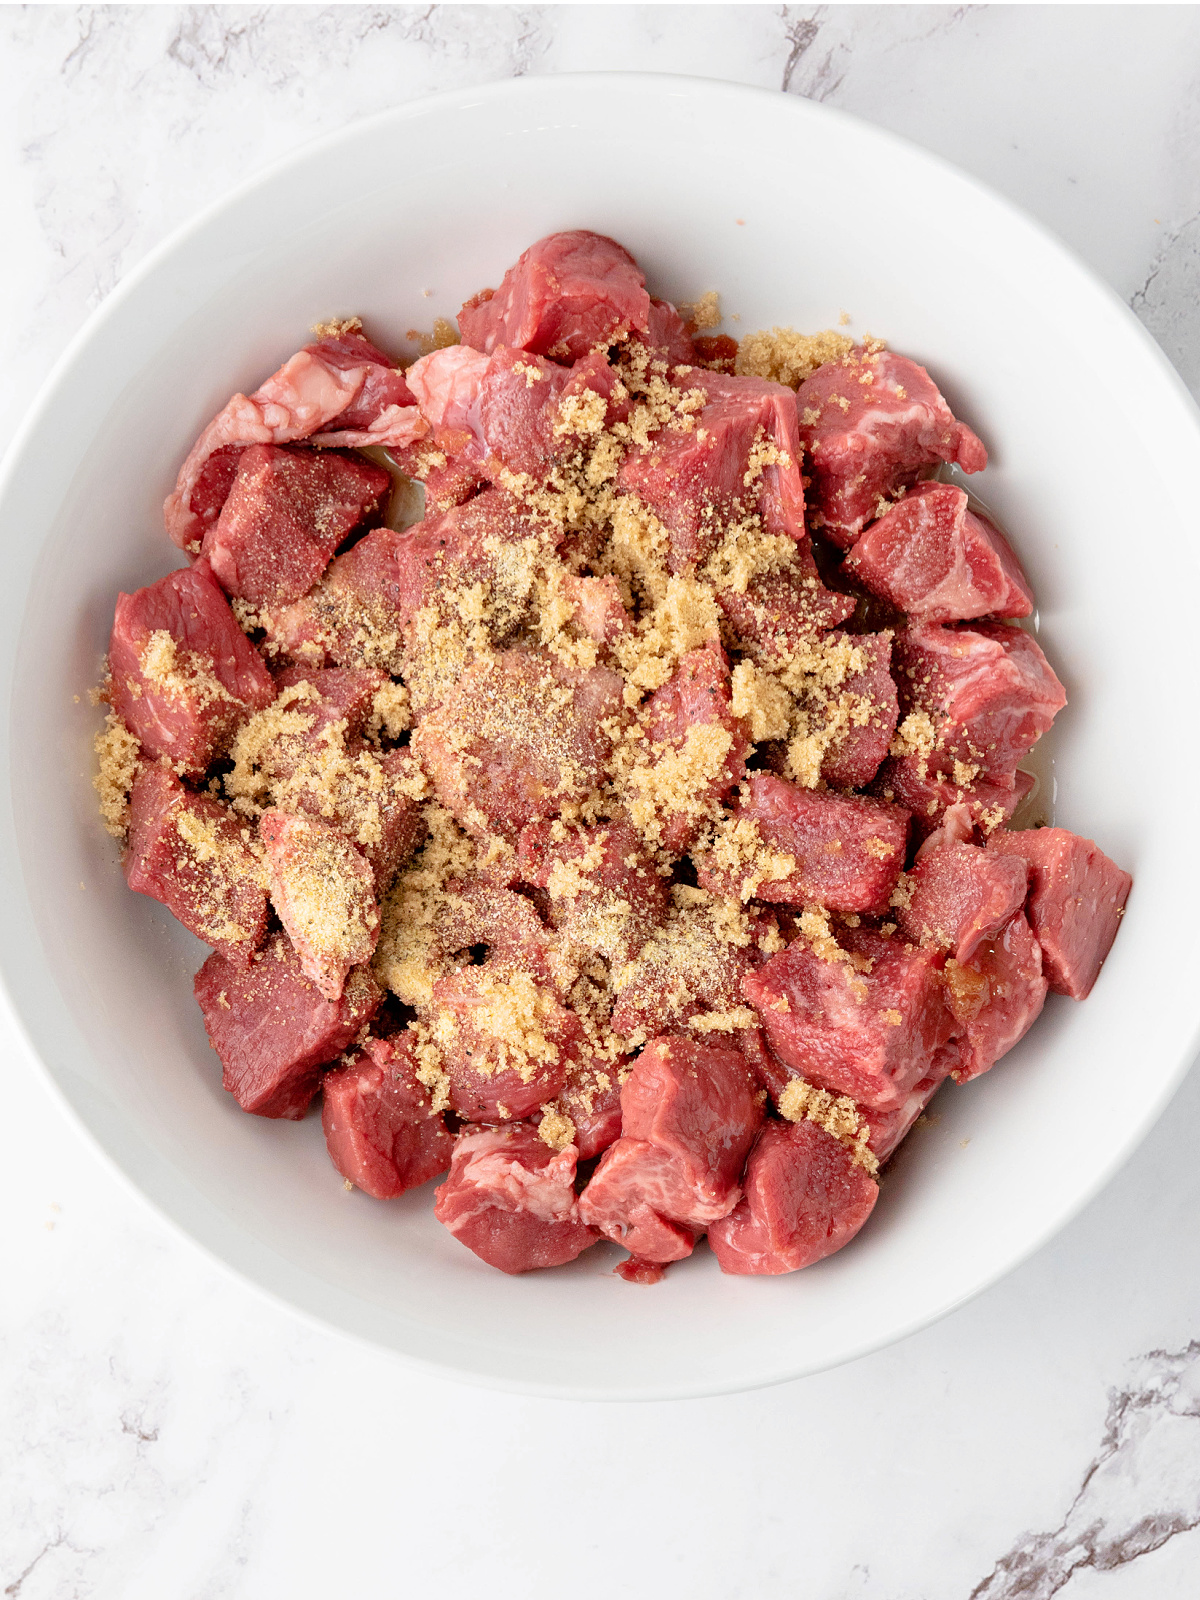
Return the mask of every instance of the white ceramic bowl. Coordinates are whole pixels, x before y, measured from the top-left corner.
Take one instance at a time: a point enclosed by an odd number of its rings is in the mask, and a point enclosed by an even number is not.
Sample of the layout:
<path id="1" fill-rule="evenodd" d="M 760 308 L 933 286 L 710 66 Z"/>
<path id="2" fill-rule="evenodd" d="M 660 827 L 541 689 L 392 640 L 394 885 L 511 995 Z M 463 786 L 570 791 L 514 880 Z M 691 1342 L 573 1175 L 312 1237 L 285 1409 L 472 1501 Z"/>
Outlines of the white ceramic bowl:
<path id="1" fill-rule="evenodd" d="M 1029 1255 L 1099 1189 L 1157 1116 L 1197 1050 L 1200 835 L 1189 823 L 1200 699 L 1194 629 L 1199 418 L 1175 373 L 1123 305 L 1030 220 L 943 163 L 875 129 L 802 100 L 698 80 L 595 75 L 520 81 L 439 97 L 348 128 L 247 185 L 162 246 L 110 296 L 58 366 L 10 453 L 0 494 L 7 579 L 2 591 L 4 762 L 11 786 L 0 838 L 7 891 L 0 960 L 15 1009 L 64 1100 L 131 1183 L 209 1252 L 301 1312 L 443 1373 L 510 1388 L 581 1397 L 675 1396 L 744 1388 L 812 1372 L 893 1340 L 955 1307 Z M 190 989 L 203 950 L 157 905 L 126 892 L 112 843 L 99 831 L 90 784 L 95 713 L 80 696 L 97 678 L 116 592 L 149 582 L 177 563 L 159 509 L 192 438 L 235 388 L 251 389 L 324 317 L 358 312 L 385 347 L 490 282 L 536 237 L 580 225 L 614 235 L 634 251 L 658 293 L 683 300 L 716 286 L 739 331 L 777 323 L 817 330 L 842 312 L 925 364 L 992 453 L 979 489 L 1009 531 L 1039 596 L 1042 640 L 1071 697 L 1052 735 L 1057 821 L 1094 838 L 1136 877 L 1125 925 L 1092 997 L 1082 1006 L 1054 997 L 1028 1039 L 985 1079 L 939 1097 L 940 1120 L 901 1151 L 868 1228 L 845 1252 L 786 1279 L 724 1278 L 704 1248 L 651 1290 L 612 1277 L 617 1251 L 599 1246 L 567 1269 L 512 1279 L 484 1267 L 433 1220 L 429 1189 L 385 1205 L 344 1189 L 325 1154 L 318 1118 L 280 1124 L 244 1115 L 224 1092 Z"/>

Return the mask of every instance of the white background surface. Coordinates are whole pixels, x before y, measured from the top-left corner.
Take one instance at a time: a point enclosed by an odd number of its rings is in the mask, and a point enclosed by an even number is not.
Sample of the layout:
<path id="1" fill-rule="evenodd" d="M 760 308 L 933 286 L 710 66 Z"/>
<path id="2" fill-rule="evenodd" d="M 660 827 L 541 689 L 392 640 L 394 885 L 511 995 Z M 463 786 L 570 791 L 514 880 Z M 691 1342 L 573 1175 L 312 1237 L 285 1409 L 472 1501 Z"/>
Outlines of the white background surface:
<path id="1" fill-rule="evenodd" d="M 1196 1241 L 1200 1083 L 1194 1077 L 1126 1171 L 1050 1248 L 971 1306 L 902 1345 L 838 1371 L 767 1392 L 696 1403 L 600 1407 L 502 1397 L 421 1378 L 269 1306 L 172 1234 L 103 1167 L 53 1104 L 10 1028 L 3 1031 L 0 1142 L 0 1592 L 26 1600 L 191 1600 L 326 1596 L 676 1596 L 708 1600 L 950 1600 L 974 1595 L 1169 1600 L 1200 1593 L 1200 1416 L 1200 1261 Z M 830 7 L 0 8 L 1 444 L 52 361 L 106 290 L 170 228 L 252 170 L 315 135 L 419 94 L 519 73 L 634 67 L 727 77 L 824 99 L 928 145 L 991 183 L 1054 227 L 1135 307 L 1194 389 L 1200 390 L 1200 18 L 1197 8 Z"/>

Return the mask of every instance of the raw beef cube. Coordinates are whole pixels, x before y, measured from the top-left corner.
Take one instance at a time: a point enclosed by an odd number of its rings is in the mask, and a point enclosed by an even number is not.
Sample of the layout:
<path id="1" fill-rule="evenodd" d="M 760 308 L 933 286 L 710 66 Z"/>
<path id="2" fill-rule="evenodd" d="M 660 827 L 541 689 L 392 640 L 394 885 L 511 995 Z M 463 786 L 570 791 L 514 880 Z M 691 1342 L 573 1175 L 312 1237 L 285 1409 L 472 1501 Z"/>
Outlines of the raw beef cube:
<path id="1" fill-rule="evenodd" d="M 695 858 L 700 883 L 714 892 L 794 905 L 820 904 L 837 911 L 878 913 L 885 910 L 903 867 L 909 815 L 902 808 L 865 797 L 845 797 L 809 790 L 767 773 L 751 774 L 727 824 L 718 832 L 716 844 Z"/>
<path id="2" fill-rule="evenodd" d="M 732 713 L 730 665 L 723 649 L 715 640 L 683 656 L 674 675 L 647 700 L 641 719 L 650 754 L 649 763 L 637 769 L 636 796 L 629 807 L 635 822 L 673 857 L 686 853 L 708 817 L 745 774 L 745 759 L 751 744 L 744 723 Z"/>
<path id="3" fill-rule="evenodd" d="M 725 334 L 717 335 L 696 335 L 693 340 L 697 364 L 715 372 L 730 374 L 735 372 L 738 349 L 738 341 Z"/>
<path id="4" fill-rule="evenodd" d="M 495 968 L 528 973 L 537 983 L 558 990 L 561 986 L 554 941 L 528 897 L 509 889 L 475 878 L 462 882 L 448 881 L 437 932 L 438 948 L 447 956 L 483 945 Z"/>
<path id="5" fill-rule="evenodd" d="M 500 345 L 490 357 L 480 388 L 479 413 L 487 462 L 496 462 L 511 472 L 542 478 L 556 459 L 569 456 L 588 438 L 597 436 L 610 421 L 628 412 L 628 401 L 613 405 L 618 376 L 601 352 L 590 354 L 567 369 L 536 355 Z"/>
<path id="6" fill-rule="evenodd" d="M 434 787 L 437 797 L 468 831 L 514 837 L 526 823 L 558 813 L 566 803 L 581 800 L 602 783 L 612 743 L 602 726 L 621 711 L 622 679 L 601 667 L 579 672 L 532 650 L 512 649 L 489 659 L 477 659 L 442 703 L 420 721 L 410 744 Z"/>
<path id="7" fill-rule="evenodd" d="M 901 501 L 866 529 L 846 559 L 846 568 L 870 590 L 919 622 L 942 623 L 988 616 L 1025 617 L 1033 611 L 1033 594 L 1015 553 L 997 529 L 968 509 L 968 497 L 961 488 L 939 483 L 919 483 Z"/>
<path id="8" fill-rule="evenodd" d="M 574 1141 L 580 1161 L 588 1161 L 598 1156 L 620 1137 L 622 1128 L 620 1069 L 629 1065 L 628 1057 L 621 1064 L 601 1059 L 586 1051 L 568 1065 L 566 1082 L 555 1103 L 558 1112 L 570 1118 L 575 1130 Z"/>
<path id="9" fill-rule="evenodd" d="M 277 605 L 298 599 L 320 578 L 338 546 L 389 493 L 391 480 L 386 470 L 362 458 L 326 451 L 252 445 L 242 453 L 234 482 L 217 521 L 205 533 L 201 549 L 226 592 L 257 605 Z"/>
<path id="10" fill-rule="evenodd" d="M 654 355 L 668 362 L 671 366 L 684 365 L 690 366 L 697 363 L 697 351 L 689 330 L 690 326 L 670 302 L 651 297 L 644 342 Z"/>
<path id="11" fill-rule="evenodd" d="M 405 665 L 406 631 L 420 612 L 446 591 L 494 581 L 498 559 L 492 541 L 507 544 L 530 538 L 534 531 L 509 495 L 495 489 L 401 532 L 386 528 L 375 529 L 332 563 L 324 579 L 306 597 L 266 618 L 268 636 L 301 660 L 332 660 L 347 668 L 379 668 L 398 675 Z"/>
<path id="12" fill-rule="evenodd" d="M 613 240 L 583 229 L 550 235 L 531 246 L 506 273 L 498 290 L 481 292 L 463 306 L 457 317 L 463 343 L 490 354 L 499 343 L 566 361 L 578 360 L 596 347 L 617 342 L 627 334 L 647 332 L 650 306 L 644 278 L 632 256 Z"/>
<path id="13" fill-rule="evenodd" d="M 245 1110 L 264 1116 L 296 1120 L 302 1117 L 319 1084 L 322 1068 L 343 1052 L 377 1013 L 384 997 L 369 968 L 360 968 L 352 973 L 338 1002 L 327 1001 L 313 982 L 304 975 L 288 939 L 282 932 L 273 937 L 248 967 L 218 952 L 209 957 L 196 976 L 194 987 L 208 1036 L 222 1063 L 224 1086 Z"/>
<path id="14" fill-rule="evenodd" d="M 838 935 L 846 958 L 821 946 L 820 953 L 803 936 L 747 976 L 743 991 L 758 1012 L 771 1049 L 788 1066 L 814 1084 L 882 1111 L 897 1109 L 930 1069 L 937 1053 L 950 1037 L 954 1025 L 944 1002 L 938 956 L 864 929 L 845 929 Z"/>
<path id="15" fill-rule="evenodd" d="M 270 808 L 259 819 L 259 833 L 266 847 L 271 899 L 296 952 L 301 970 L 330 1002 L 338 1000 L 350 970 L 372 959 L 379 934 L 379 913 L 374 891 L 374 873 L 362 854 L 339 829 L 316 819 Z"/>
<path id="16" fill-rule="evenodd" d="M 484 1122 L 523 1120 L 557 1097 L 564 1086 L 568 1065 L 583 1049 L 583 1029 L 576 1016 L 558 1003 L 550 989 L 535 983 L 530 976 L 493 959 L 480 966 L 467 966 L 440 979 L 434 984 L 432 1004 L 422 1013 L 422 1022 L 436 1042 L 449 1083 L 450 1106 L 463 1120 Z"/>
<path id="17" fill-rule="evenodd" d="M 710 1225 L 707 1239 L 724 1273 L 774 1276 L 804 1268 L 842 1248 L 857 1233 L 873 1209 L 879 1188 L 844 1144 L 813 1122 L 785 1123 L 768 1120 L 748 1160 L 742 1200 L 729 1215 Z"/>
<path id="18" fill-rule="evenodd" d="M 899 701 L 890 669 L 891 637 L 890 633 L 853 635 L 833 634 L 830 640 L 843 640 L 861 656 L 861 667 L 850 670 L 833 691 L 811 694 L 800 702 L 810 729 L 824 740 L 824 726 L 837 730 L 820 757 L 820 777 L 833 788 L 862 788 L 871 781 L 887 754 L 899 719 Z"/>
<path id="19" fill-rule="evenodd" d="M 676 574 L 707 561 L 721 542 L 729 522 L 756 515 L 768 533 L 788 536 L 807 548 L 794 396 L 788 388 L 761 378 L 726 376 L 695 368 L 675 372 L 676 385 L 687 395 L 703 396 L 703 406 L 691 413 L 691 428 L 666 426 L 656 431 L 647 445 L 630 450 L 617 476 L 620 487 L 635 492 L 668 528 L 667 568 Z"/>
<path id="20" fill-rule="evenodd" d="M 1028 915 L 1043 954 L 1044 965 L 1051 989 L 1079 1000 L 1088 996 L 1116 935 L 1132 883 L 1132 876 L 1115 865 L 1092 841 L 1057 827 L 994 834 L 989 841 L 990 850 L 1020 857 L 1029 866 L 1030 884 Z"/>
<path id="21" fill-rule="evenodd" d="M 368 341 L 336 341 L 333 348 L 323 340 L 296 353 L 251 395 L 235 394 L 203 431 L 180 470 L 175 488 L 164 504 L 164 521 L 170 537 L 181 549 L 198 553 L 203 537 L 219 513 L 207 464 L 219 450 L 262 444 L 284 444 L 310 438 L 320 445 L 375 444 L 401 448 L 428 433 L 428 426 L 405 389 L 402 377 Z M 357 426 L 331 434 L 328 425 L 349 416 Z M 375 404 L 379 407 L 366 430 L 358 427 Z"/>
<path id="22" fill-rule="evenodd" d="M 926 759 L 914 755 L 885 759 L 872 785 L 873 792 L 908 808 L 912 813 L 915 834 L 923 838 L 941 826 L 947 809 L 960 805 L 966 806 L 973 826 L 988 834 L 1010 818 L 1033 787 L 1035 780 L 1023 771 L 992 777 L 978 776 L 969 784 L 961 785 L 931 770 Z"/>
<path id="23" fill-rule="evenodd" d="M 1023 1037 L 1041 1012 L 1049 985 L 1043 971 L 1042 951 L 1025 915 L 1014 916 L 997 936 L 980 946 L 969 962 L 947 961 L 945 971 L 946 999 L 955 1020 L 957 1058 L 952 1065 L 952 1076 L 961 1084 L 985 1072 Z"/>
<path id="24" fill-rule="evenodd" d="M 928 716 L 933 729 L 930 770 L 950 775 L 965 788 L 979 775 L 1009 777 L 1066 703 L 1066 693 L 1035 640 L 1021 629 L 983 621 L 969 628 L 924 624 L 897 633 L 893 648 L 893 667 L 903 714 L 916 713 Z"/>
<path id="25" fill-rule="evenodd" d="M 582 1218 L 641 1258 L 658 1261 L 677 1259 L 691 1250 L 690 1234 L 730 1212 L 740 1196 L 738 1181 L 746 1155 L 762 1121 L 761 1093 L 743 1056 L 736 1050 L 716 1048 L 677 1036 L 655 1039 L 637 1059 L 621 1091 L 623 1136 L 608 1150 L 579 1200 Z"/>
<path id="26" fill-rule="evenodd" d="M 679 1192 L 675 1166 L 670 1156 L 647 1141 L 621 1137 L 605 1150 L 594 1173 L 580 1195 L 580 1216 L 590 1225 L 631 1252 L 637 1260 L 663 1264 L 691 1255 L 697 1236 L 697 1229 L 672 1221 L 666 1213 L 672 1206 L 689 1203 Z M 734 1188 L 731 1194 L 735 1200 L 741 1190 Z"/>
<path id="27" fill-rule="evenodd" d="M 191 495 L 193 512 L 205 530 L 215 522 L 236 479 L 239 461 L 246 446 L 230 445 L 214 451 L 202 468 Z"/>
<path id="28" fill-rule="evenodd" d="M 286 668 L 274 675 L 277 695 L 306 684 L 312 692 L 293 702 L 309 720 L 308 725 L 298 737 L 307 751 L 314 751 L 328 746 L 328 730 L 338 726 L 348 743 L 360 739 L 364 734 L 375 696 L 389 681 L 386 674 L 377 670 L 357 670 L 342 668 L 321 668 L 298 665 Z M 275 762 L 275 771 L 285 771 L 293 764 L 285 755 L 284 763 Z"/>
<path id="29" fill-rule="evenodd" d="M 356 832 L 353 826 L 359 815 L 357 809 L 347 808 L 345 815 L 337 819 L 344 830 L 350 833 L 373 873 L 376 897 L 380 898 L 398 872 L 426 836 L 426 823 L 421 807 L 406 791 L 416 764 L 407 749 L 397 749 L 377 758 L 381 785 L 375 798 L 378 806 L 378 827 L 377 832 L 369 817 Z"/>
<path id="30" fill-rule="evenodd" d="M 896 911 L 900 930 L 913 942 L 953 953 L 958 962 L 968 962 L 981 942 L 992 939 L 1025 904 L 1028 874 L 1024 862 L 1013 856 L 998 855 L 970 843 L 932 840 L 921 850 L 910 876 L 911 898 Z"/>
<path id="31" fill-rule="evenodd" d="M 768 664 L 786 660 L 816 635 L 847 620 L 856 611 L 856 597 L 827 589 L 806 563 L 798 562 L 794 567 L 752 578 L 743 591 L 717 588 L 715 598 L 737 641 L 745 651 Z"/>
<path id="32" fill-rule="evenodd" d="M 743 1000 L 742 982 L 760 958 L 749 924 L 740 936 L 729 928 L 726 905 L 698 891 L 685 891 L 695 902 L 674 910 L 663 929 L 649 938 L 637 958 L 612 974 L 616 1000 L 611 1019 L 612 1031 L 634 1046 L 660 1034 L 688 1032 L 702 1039 L 737 1036 L 756 1019 Z"/>
<path id="33" fill-rule="evenodd" d="M 407 443 L 410 411 L 416 401 L 402 369 L 358 331 L 347 330 L 339 334 L 327 334 L 307 347 L 308 352 L 331 368 L 345 372 L 366 371 L 363 382 L 350 406 L 336 417 L 337 429 L 317 434 L 314 441 L 323 446 L 363 447 L 374 445 L 402 445 Z"/>
<path id="34" fill-rule="evenodd" d="M 810 525 L 843 548 L 851 548 L 867 523 L 880 514 L 880 501 L 913 483 L 922 467 L 953 461 L 969 474 L 984 469 L 988 457 L 983 444 L 969 428 L 956 421 L 925 369 L 906 358 L 878 348 L 856 347 L 840 360 L 824 364 L 799 386 L 796 396 L 800 437 L 809 458 L 812 481 Z"/>
<path id="35" fill-rule="evenodd" d="M 522 880 L 548 892 L 548 918 L 569 944 L 600 957 L 617 970 L 636 957 L 648 938 L 665 923 L 670 903 L 668 887 L 638 834 L 627 822 L 618 821 L 566 831 L 548 822 L 533 823 L 522 831 L 517 845 Z"/>
<path id="36" fill-rule="evenodd" d="M 154 763 L 141 767 L 130 794 L 130 824 L 123 865 L 129 887 L 162 902 L 188 930 L 233 960 L 247 963 L 265 936 L 269 904 L 262 866 L 250 848 L 247 825 L 225 806 L 210 798 L 191 793 L 168 769 Z"/>
<path id="37" fill-rule="evenodd" d="M 441 1115 L 433 1112 L 429 1093 L 416 1076 L 416 1060 L 407 1034 L 401 1033 L 385 1039 L 369 1039 L 345 1067 L 326 1074 L 323 1081 L 322 1125 L 333 1166 L 352 1184 L 377 1199 L 391 1199 L 423 1184 L 448 1169 L 454 1144 Z"/>
<path id="38" fill-rule="evenodd" d="M 491 1266 L 510 1273 L 566 1264 L 599 1239 L 596 1232 L 581 1221 L 573 1184 L 578 1156 L 573 1146 L 557 1152 L 543 1142 L 533 1128 L 525 1125 L 502 1129 L 488 1129 L 463 1135 L 456 1141 L 449 1176 L 436 1192 L 435 1215 L 460 1241 Z"/>
<path id="39" fill-rule="evenodd" d="M 241 630 L 206 561 L 172 573 L 144 589 L 118 596 L 109 652 L 111 706 L 140 741 L 146 757 L 164 757 L 185 774 L 198 777 L 224 752 L 238 723 L 274 700 L 274 684 L 262 659 Z"/>

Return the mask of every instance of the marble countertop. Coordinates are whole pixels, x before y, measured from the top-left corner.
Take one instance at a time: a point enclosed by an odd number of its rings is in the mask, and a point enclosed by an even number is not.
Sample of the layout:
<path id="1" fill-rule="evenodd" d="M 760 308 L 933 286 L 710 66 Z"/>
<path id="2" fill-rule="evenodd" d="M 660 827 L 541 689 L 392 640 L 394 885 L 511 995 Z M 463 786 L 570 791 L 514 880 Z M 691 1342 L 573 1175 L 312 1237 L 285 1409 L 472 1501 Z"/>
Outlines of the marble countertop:
<path id="1" fill-rule="evenodd" d="M 415 1375 L 266 1303 L 166 1227 L 103 1163 L 52 1101 L 11 1022 L 0 1016 L 5 1113 L 0 1131 L 0 1594 L 22 1600 L 303 1600 L 355 1594 L 519 1597 L 688 1595 L 698 1600 L 1143 1600 L 1200 1593 L 1200 1260 L 1194 1244 L 1200 1195 L 1200 1080 L 1194 1075 L 1126 1169 L 1059 1238 L 1008 1279 L 937 1326 L 856 1364 L 770 1391 L 689 1403 L 600 1406 L 498 1396 Z M 1133 306 L 1195 392 L 1200 385 L 1200 8 L 979 6 L 176 7 L 0 7 L 0 189 L 6 232 L 1 261 L 0 445 L 5 444 L 52 361 L 113 284 L 167 231 L 255 168 L 346 121 L 430 92 L 525 73 L 635 67 L 734 79 L 835 104 L 922 143 L 981 177 L 1053 227 Z"/>

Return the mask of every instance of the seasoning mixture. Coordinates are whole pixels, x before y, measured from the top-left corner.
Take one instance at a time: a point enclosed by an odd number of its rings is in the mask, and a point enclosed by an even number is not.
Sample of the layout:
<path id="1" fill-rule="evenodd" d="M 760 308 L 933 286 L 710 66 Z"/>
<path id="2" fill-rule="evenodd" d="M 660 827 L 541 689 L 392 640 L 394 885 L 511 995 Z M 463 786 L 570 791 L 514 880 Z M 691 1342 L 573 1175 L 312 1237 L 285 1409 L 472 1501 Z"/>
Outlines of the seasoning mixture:
<path id="1" fill-rule="evenodd" d="M 235 395 L 197 440 L 164 507 L 167 530 L 190 564 L 116 603 L 97 787 L 131 887 L 157 899 L 212 949 L 194 985 L 226 1088 L 248 1112 L 298 1120 L 319 1094 L 330 1156 L 347 1184 L 385 1201 L 444 1172 L 434 1215 L 481 1259 L 510 1273 L 565 1263 L 604 1238 L 624 1246 L 623 1277 L 649 1283 L 705 1236 L 724 1272 L 774 1275 L 809 1265 L 852 1239 L 876 1203 L 879 1171 L 945 1078 L 963 1084 L 991 1067 L 1034 1023 L 1049 991 L 1086 997 L 1115 935 L 1132 880 L 1089 841 L 1057 828 L 1010 828 L 1034 781 L 1020 768 L 1066 698 L 1031 632 L 1032 592 L 1013 549 L 957 481 L 988 459 L 923 368 L 876 340 L 775 328 L 736 341 L 722 334 L 716 294 L 680 309 L 649 295 L 636 261 L 615 241 L 582 230 L 544 238 L 430 337 L 406 371 L 368 340 L 357 318 L 328 323 L 252 395 Z M 425 516 L 405 521 L 421 483 Z"/>

